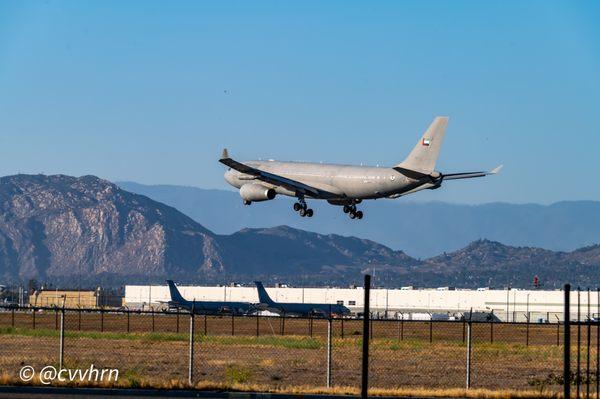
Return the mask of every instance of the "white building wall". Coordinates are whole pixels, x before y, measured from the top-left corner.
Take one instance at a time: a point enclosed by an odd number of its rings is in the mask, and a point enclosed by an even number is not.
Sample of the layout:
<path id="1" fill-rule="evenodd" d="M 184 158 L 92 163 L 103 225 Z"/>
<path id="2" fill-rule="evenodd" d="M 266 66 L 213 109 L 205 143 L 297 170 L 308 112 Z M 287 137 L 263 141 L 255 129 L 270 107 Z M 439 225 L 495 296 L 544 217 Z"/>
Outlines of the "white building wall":
<path id="1" fill-rule="evenodd" d="M 396 312 L 461 313 L 472 311 L 493 312 L 502 319 L 524 321 L 528 310 L 533 321 L 537 321 L 541 318 L 556 322 L 556 316 L 562 317 L 564 295 L 562 291 L 522 290 L 448 290 L 426 289 L 415 290 L 385 289 L 371 289 L 371 308 L 375 312 L 387 312 L 392 318 Z M 319 303 L 334 303 L 341 301 L 354 312 L 360 312 L 363 306 L 364 289 L 360 287 L 355 289 L 329 288 L 281 288 L 269 287 L 265 289 L 274 301 L 282 302 Z M 183 297 L 190 300 L 259 302 L 256 287 L 220 287 L 180 286 L 179 289 Z M 154 307 L 170 300 L 168 285 L 156 285 L 148 286 L 128 285 L 125 288 L 125 303 L 131 307 L 147 306 L 150 302 Z M 598 314 L 598 297 L 594 291 L 590 297 L 591 313 Z M 577 312 L 577 292 L 571 292 L 571 312 L 574 318 Z M 587 314 L 587 293 L 581 292 L 581 314 Z"/>

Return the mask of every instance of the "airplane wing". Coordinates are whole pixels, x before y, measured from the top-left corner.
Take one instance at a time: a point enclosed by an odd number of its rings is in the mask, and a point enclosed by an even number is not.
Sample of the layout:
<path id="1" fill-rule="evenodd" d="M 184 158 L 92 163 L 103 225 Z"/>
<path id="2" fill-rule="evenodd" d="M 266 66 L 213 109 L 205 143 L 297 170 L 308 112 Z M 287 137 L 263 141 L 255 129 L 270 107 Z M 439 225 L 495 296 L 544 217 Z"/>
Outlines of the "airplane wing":
<path id="1" fill-rule="evenodd" d="M 258 180 L 274 185 L 283 187 L 291 191 L 300 193 L 304 195 L 308 195 L 314 198 L 328 199 L 333 198 L 338 198 L 339 196 L 327 191 L 319 189 L 291 179 L 264 171 L 236 161 L 229 157 L 227 149 L 224 149 L 221 157 L 218 161 L 229 167 L 240 172 L 253 176 Z"/>
<path id="2" fill-rule="evenodd" d="M 470 172 L 447 174 L 443 174 L 443 180 L 465 179 L 470 178 L 483 177 L 489 175 L 497 174 L 502 169 L 503 165 L 501 165 L 490 171 Z"/>

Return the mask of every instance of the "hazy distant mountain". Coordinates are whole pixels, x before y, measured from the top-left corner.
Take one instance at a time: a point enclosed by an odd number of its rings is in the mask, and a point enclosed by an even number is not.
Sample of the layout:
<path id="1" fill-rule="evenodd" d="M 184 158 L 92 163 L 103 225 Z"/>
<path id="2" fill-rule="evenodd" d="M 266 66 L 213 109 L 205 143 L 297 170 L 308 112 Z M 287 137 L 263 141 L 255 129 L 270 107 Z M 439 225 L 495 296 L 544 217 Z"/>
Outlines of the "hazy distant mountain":
<path id="1" fill-rule="evenodd" d="M 367 201 L 359 206 L 365 211 L 365 219 L 358 221 L 349 219 L 339 208 L 320 201 L 311 201 L 311 207 L 316 210 L 313 218 L 301 218 L 291 210 L 292 199 L 279 197 L 272 201 L 244 206 L 237 192 L 221 190 L 206 190 L 198 188 L 162 185 L 150 186 L 127 182 L 117 183 L 126 190 L 142 194 L 178 209 L 212 231 L 222 234 L 229 234 L 247 227 L 260 228 L 284 225 L 325 234 L 334 233 L 359 237 L 372 240 L 421 258 L 459 249 L 471 242 L 483 238 L 498 241 L 509 245 L 538 247 L 561 251 L 569 251 L 583 246 L 600 243 L 600 202 L 584 201 L 561 202 L 550 205 L 492 203 L 481 205 L 463 205 L 433 202 L 427 203 L 415 203 L 408 197 L 395 200 Z"/>
<path id="2" fill-rule="evenodd" d="M 374 274 L 374 285 L 393 287 L 404 285 L 474 287 L 486 285 L 528 287 L 536 274 L 546 287 L 557 287 L 566 281 L 585 286 L 594 286 L 600 277 L 600 246 L 591 246 L 567 253 L 528 247 L 514 247 L 487 240 L 475 241 L 462 249 L 421 261 L 370 240 L 338 235 L 313 233 L 285 226 L 255 229 L 244 229 L 230 235 L 217 235 L 177 210 L 147 197 L 128 192 L 107 181 L 91 176 L 77 178 L 66 176 L 19 175 L 0 178 L 0 283 L 31 278 L 66 285 L 119 285 L 129 283 L 160 282 L 169 277 L 184 282 L 202 283 L 251 282 L 257 278 L 269 283 L 281 281 L 299 285 L 333 285 L 360 284 L 364 272 Z"/>

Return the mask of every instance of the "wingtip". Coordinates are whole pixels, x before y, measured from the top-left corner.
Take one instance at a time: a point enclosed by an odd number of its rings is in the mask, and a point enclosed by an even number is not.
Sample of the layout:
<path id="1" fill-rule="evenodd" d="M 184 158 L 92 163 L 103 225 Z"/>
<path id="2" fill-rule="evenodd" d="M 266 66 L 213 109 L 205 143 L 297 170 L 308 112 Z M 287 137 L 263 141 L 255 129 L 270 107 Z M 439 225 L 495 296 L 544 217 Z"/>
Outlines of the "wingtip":
<path id="1" fill-rule="evenodd" d="M 229 158 L 229 156 L 227 148 L 224 148 L 221 156 L 221 159 L 225 159 Z"/>
<path id="2" fill-rule="evenodd" d="M 500 165 L 498 166 L 489 172 L 489 174 L 498 174 L 501 170 L 503 167 L 503 165 Z"/>

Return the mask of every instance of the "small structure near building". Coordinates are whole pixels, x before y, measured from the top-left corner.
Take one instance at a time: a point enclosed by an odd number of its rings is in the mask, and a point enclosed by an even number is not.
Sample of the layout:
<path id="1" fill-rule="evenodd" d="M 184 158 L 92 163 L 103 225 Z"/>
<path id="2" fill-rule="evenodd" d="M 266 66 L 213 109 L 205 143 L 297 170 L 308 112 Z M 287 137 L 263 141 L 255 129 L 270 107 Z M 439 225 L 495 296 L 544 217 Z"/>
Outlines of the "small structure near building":
<path id="1" fill-rule="evenodd" d="M 94 290 L 64 289 L 42 289 L 34 291 L 29 298 L 29 305 L 39 307 L 59 307 L 74 308 L 91 308 L 114 307 L 118 307 L 122 306 L 122 297 L 104 290 L 100 286 Z"/>

